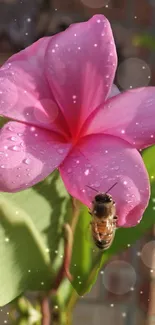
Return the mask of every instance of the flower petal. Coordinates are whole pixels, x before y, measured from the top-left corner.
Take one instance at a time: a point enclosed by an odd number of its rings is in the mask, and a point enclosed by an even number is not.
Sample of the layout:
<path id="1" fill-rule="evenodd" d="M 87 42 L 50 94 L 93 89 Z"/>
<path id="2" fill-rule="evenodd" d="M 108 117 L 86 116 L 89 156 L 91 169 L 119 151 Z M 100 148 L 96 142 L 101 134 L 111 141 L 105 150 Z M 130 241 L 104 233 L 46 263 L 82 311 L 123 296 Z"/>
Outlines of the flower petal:
<path id="1" fill-rule="evenodd" d="M 54 36 L 49 43 L 46 54 L 46 71 L 48 80 L 55 98 L 61 108 L 73 135 L 78 132 L 84 122 L 91 112 L 92 112 L 101 104 L 103 104 L 111 88 L 115 73 L 117 62 L 117 56 L 111 28 L 107 19 L 102 15 L 96 15 L 86 22 L 71 25 L 67 30 Z"/>
<path id="2" fill-rule="evenodd" d="M 120 95 L 108 100 L 104 108 L 100 108 L 91 118 L 85 130 L 85 134 L 98 133 L 104 133 L 114 135 L 123 138 L 137 148 L 144 148 L 155 143 L 155 87 L 148 87 L 146 88 L 141 88 L 128 91 L 121 94 Z"/>
<path id="3" fill-rule="evenodd" d="M 87 187 L 88 184 L 97 190 L 103 192 L 107 191 L 117 181 L 116 185 L 110 192 L 116 203 L 118 219 L 118 225 L 121 226 L 128 227 L 136 225 L 140 220 L 149 200 L 149 184 L 147 172 L 142 159 L 138 151 L 125 141 L 109 135 L 94 135 L 83 138 L 81 141 L 71 152 L 60 167 L 60 172 L 66 187 L 72 196 L 75 197 L 90 207 L 90 203 L 95 195 L 95 192 Z"/>
<path id="4" fill-rule="evenodd" d="M 52 93 L 44 74 L 44 59 L 45 51 L 51 37 L 46 37 L 41 39 L 24 50 L 12 56 L 0 69 L 0 115 L 13 119 L 49 129 L 59 132 L 65 133 L 65 122 L 61 112 L 53 97 Z"/>
<path id="5" fill-rule="evenodd" d="M 22 123 L 14 122 L 8 122 L 0 131 L 0 191 L 9 192 L 15 192 L 31 186 L 40 181 L 50 174 L 55 169 L 56 169 L 67 155 L 70 148 L 70 144 L 64 142 L 61 137 L 50 131 L 27 125 Z"/>

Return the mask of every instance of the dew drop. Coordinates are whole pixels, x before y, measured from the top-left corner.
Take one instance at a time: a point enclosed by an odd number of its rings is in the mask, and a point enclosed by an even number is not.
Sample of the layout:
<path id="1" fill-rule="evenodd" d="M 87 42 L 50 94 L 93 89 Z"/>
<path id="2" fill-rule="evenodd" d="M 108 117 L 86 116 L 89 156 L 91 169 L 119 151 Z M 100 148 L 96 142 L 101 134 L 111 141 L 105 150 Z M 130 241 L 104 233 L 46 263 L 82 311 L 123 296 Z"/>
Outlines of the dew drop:
<path id="1" fill-rule="evenodd" d="M 36 129 L 35 127 L 31 127 L 30 129 L 33 133 Z"/>
<path id="2" fill-rule="evenodd" d="M 83 173 L 87 176 L 89 175 L 89 169 L 88 169 Z"/>
<path id="3" fill-rule="evenodd" d="M 5 145 L 4 148 L 5 150 L 8 149 L 8 146 Z"/>
<path id="4" fill-rule="evenodd" d="M 5 168 L 5 166 L 3 165 L 1 165 L 0 168 Z"/>
<path id="5" fill-rule="evenodd" d="M 58 149 L 58 153 L 63 154 L 64 150 L 62 149 Z"/>
<path id="6" fill-rule="evenodd" d="M 125 130 L 121 130 L 121 133 L 124 134 L 125 134 Z"/>
<path id="7" fill-rule="evenodd" d="M 20 138 L 23 134 L 22 133 L 18 133 L 18 135 Z"/>
<path id="8" fill-rule="evenodd" d="M 20 148 L 17 146 L 13 146 L 12 149 L 14 151 L 20 151 Z"/>
<path id="9" fill-rule="evenodd" d="M 9 126 L 8 129 L 9 131 L 13 131 L 13 128 Z"/>
<path id="10" fill-rule="evenodd" d="M 28 157 L 26 160 L 25 158 L 23 162 L 27 165 L 31 164 L 30 163 L 30 159 Z"/>
<path id="11" fill-rule="evenodd" d="M 97 181 L 94 185 L 95 187 L 99 187 L 100 185 L 99 181 L 98 183 Z"/>
<path id="12" fill-rule="evenodd" d="M 97 47 L 97 44 L 95 42 L 94 47 Z"/>
<path id="13" fill-rule="evenodd" d="M 13 135 L 10 139 L 12 141 L 16 141 L 16 139 Z"/>

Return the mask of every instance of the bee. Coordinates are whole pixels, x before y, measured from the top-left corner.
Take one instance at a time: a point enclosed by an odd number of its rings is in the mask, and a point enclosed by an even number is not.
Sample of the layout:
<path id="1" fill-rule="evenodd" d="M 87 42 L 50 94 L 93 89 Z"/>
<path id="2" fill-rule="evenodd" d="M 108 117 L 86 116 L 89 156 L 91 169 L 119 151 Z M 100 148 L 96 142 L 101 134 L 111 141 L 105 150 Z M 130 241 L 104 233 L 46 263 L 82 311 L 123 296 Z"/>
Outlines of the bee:
<path id="1" fill-rule="evenodd" d="M 90 186 L 86 186 L 98 193 L 94 198 L 92 202 L 92 208 L 89 212 L 93 219 L 90 224 L 91 224 L 91 230 L 93 239 L 96 245 L 99 249 L 104 250 L 108 249 L 111 245 L 114 239 L 117 222 L 115 203 L 111 195 L 107 193 L 118 183 L 116 183 L 110 188 L 109 188 L 107 192 L 103 193 L 100 192 Z"/>

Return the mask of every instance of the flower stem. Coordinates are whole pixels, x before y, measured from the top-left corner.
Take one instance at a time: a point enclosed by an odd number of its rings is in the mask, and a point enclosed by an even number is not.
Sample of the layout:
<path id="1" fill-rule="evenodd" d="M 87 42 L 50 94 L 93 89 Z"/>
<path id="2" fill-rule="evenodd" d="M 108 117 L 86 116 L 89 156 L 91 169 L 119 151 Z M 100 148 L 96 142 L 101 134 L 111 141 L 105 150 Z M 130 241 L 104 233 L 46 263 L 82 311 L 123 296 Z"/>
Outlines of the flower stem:
<path id="1" fill-rule="evenodd" d="M 48 295 L 44 295 L 41 299 L 41 310 L 42 316 L 41 325 L 52 325 L 51 320 L 51 311 L 49 306 L 49 302 Z"/>

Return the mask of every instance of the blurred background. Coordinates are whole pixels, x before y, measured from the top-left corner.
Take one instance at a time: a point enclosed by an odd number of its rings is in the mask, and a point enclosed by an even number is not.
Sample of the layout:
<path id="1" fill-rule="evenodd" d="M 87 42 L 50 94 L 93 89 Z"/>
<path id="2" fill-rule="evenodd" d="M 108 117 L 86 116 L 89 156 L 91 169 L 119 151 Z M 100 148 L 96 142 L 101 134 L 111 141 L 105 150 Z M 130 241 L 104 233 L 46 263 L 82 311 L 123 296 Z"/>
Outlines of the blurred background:
<path id="1" fill-rule="evenodd" d="M 52 35 L 66 29 L 72 23 L 86 20 L 94 14 L 99 13 L 103 13 L 111 22 L 117 48 L 119 63 L 115 82 L 121 91 L 122 90 L 151 85 L 155 85 L 155 0 L 0 0 L 0 66 L 13 54 L 26 47 L 41 37 L 47 35 Z M 146 236 L 139 241 L 133 246 L 111 260 L 100 272 L 97 282 L 90 293 L 79 299 L 74 310 L 73 321 L 73 325 L 81 324 L 98 325 L 104 324 L 109 325 L 119 324 L 120 325 L 151 325 L 155 324 L 155 242 L 154 237 L 155 231 L 153 228 Z M 0 310 L 0 324 L 9 324 L 9 316 L 8 306 Z"/>

